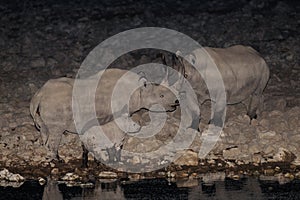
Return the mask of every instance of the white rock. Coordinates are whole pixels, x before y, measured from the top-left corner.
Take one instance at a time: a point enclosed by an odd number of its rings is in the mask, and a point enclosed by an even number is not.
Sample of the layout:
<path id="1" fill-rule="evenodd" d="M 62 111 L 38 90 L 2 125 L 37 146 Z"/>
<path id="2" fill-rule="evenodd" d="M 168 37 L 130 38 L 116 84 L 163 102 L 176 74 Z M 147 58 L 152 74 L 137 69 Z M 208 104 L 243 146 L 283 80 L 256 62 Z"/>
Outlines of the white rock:
<path id="1" fill-rule="evenodd" d="M 107 171 L 102 171 L 101 173 L 100 171 L 99 178 L 113 179 L 116 179 L 118 177 L 116 173 L 115 172 Z"/>
<path id="2" fill-rule="evenodd" d="M 79 175 L 72 173 L 67 173 L 64 177 L 60 178 L 64 181 L 74 181 L 80 179 Z"/>
<path id="3" fill-rule="evenodd" d="M 40 177 L 38 179 L 40 185 L 43 185 L 41 186 L 45 185 L 46 181 L 47 182 L 44 178 Z"/>
<path id="4" fill-rule="evenodd" d="M 272 139 L 276 136 L 276 132 L 274 131 L 269 131 L 267 132 L 263 132 L 259 133 L 259 138 L 262 139 Z"/>
<path id="5" fill-rule="evenodd" d="M 25 180 L 24 177 L 23 177 L 19 174 L 14 174 L 10 172 L 6 169 L 4 169 L 0 171 L 0 180 L 4 180 L 14 182 L 23 182 Z"/>
<path id="6" fill-rule="evenodd" d="M 198 154 L 195 152 L 191 150 L 184 150 L 178 153 L 179 157 L 179 158 L 174 161 L 175 166 L 176 165 L 183 166 L 198 166 Z"/>

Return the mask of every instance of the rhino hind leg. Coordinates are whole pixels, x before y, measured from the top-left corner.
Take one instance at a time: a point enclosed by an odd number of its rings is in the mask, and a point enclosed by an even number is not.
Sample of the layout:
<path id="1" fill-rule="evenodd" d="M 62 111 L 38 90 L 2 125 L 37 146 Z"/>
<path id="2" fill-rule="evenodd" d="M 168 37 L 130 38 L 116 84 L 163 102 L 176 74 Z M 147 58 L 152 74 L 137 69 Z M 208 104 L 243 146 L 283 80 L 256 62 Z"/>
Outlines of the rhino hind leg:
<path id="1" fill-rule="evenodd" d="M 48 138 L 45 144 L 46 148 L 51 152 L 51 159 L 58 160 L 60 161 L 58 153 L 58 151 L 62 136 L 64 132 L 65 131 L 56 126 L 52 126 L 50 129 L 48 126 Z"/>
<path id="2" fill-rule="evenodd" d="M 252 121 L 252 119 L 256 119 L 257 117 L 257 112 L 260 102 L 261 104 L 261 99 L 262 95 L 260 94 L 253 94 L 252 96 L 251 94 L 250 101 L 248 107 L 247 114 L 250 118 Z"/>

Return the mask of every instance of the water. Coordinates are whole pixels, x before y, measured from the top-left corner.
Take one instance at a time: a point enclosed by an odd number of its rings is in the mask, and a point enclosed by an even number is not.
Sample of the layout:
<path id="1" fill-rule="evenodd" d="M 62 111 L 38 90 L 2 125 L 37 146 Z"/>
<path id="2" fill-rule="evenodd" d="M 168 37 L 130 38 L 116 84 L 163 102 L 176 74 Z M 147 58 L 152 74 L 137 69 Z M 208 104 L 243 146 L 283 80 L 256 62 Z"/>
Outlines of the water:
<path id="1" fill-rule="evenodd" d="M 99 182 L 92 188 L 85 188 L 78 186 L 68 187 L 66 184 L 49 181 L 46 186 L 40 186 L 38 182 L 34 181 L 28 181 L 19 187 L 15 188 L 11 186 L 0 186 L 0 200 L 37 200 L 41 199 L 45 200 L 49 199 L 58 200 L 66 199 L 67 200 L 90 200 L 107 199 L 111 200 L 132 199 L 163 199 L 167 200 L 172 199 L 209 199 L 240 200 L 253 199 L 257 200 L 262 199 L 280 199 L 284 200 L 289 199 L 300 199 L 300 181 L 296 180 L 285 184 L 279 184 L 279 182 L 273 181 L 263 181 L 253 178 L 246 178 L 239 180 L 225 179 L 225 181 L 216 181 L 206 184 L 199 180 L 191 180 L 185 181 L 169 182 L 165 179 L 154 179 L 142 180 L 134 182 Z"/>

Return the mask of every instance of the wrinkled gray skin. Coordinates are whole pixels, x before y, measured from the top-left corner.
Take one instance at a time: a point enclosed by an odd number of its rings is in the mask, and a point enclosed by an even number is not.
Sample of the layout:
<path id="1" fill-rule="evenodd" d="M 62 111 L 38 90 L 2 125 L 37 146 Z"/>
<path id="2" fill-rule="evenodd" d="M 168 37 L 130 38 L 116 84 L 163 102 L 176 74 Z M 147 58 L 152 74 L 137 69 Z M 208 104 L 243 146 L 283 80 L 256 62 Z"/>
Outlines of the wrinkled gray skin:
<path id="1" fill-rule="evenodd" d="M 51 159 L 54 159 L 58 157 L 58 149 L 62 135 L 65 131 L 77 133 L 73 119 L 72 106 L 72 94 L 74 82 L 74 79 L 68 78 L 60 78 L 47 81 L 44 85 L 33 97 L 30 104 L 30 112 L 36 126 L 40 130 L 42 139 L 45 146 L 52 152 Z M 147 82 L 146 77 L 142 77 L 132 72 L 132 75 L 131 83 L 134 82 L 140 87 L 134 91 L 131 97 L 129 108 L 129 113 L 133 113 L 142 108 L 150 109 L 152 105 L 157 103 L 163 105 L 166 110 L 174 110 L 174 105 L 176 105 L 176 97 L 170 90 L 163 86 Z M 114 119 L 111 110 L 111 97 L 115 84 L 120 77 L 128 71 L 119 69 L 106 69 L 100 80 L 96 92 L 95 100 L 97 117 L 100 124 L 104 124 Z M 139 127 L 136 123 L 128 126 L 128 132 L 134 132 L 139 130 Z M 97 124 L 91 124 L 86 130 L 90 127 Z"/>
<path id="2" fill-rule="evenodd" d="M 222 77 L 224 83 L 226 96 L 226 104 L 234 104 L 242 102 L 247 105 L 247 113 L 251 119 L 256 117 L 256 112 L 262 99 L 262 93 L 267 84 L 269 77 L 269 69 L 266 63 L 256 50 L 248 46 L 237 45 L 226 48 L 213 48 L 207 47 L 195 50 L 190 54 L 183 58 L 179 56 L 173 60 L 173 65 L 177 68 L 184 72 L 184 75 L 187 80 L 192 86 L 197 96 L 198 106 L 195 106 L 195 100 L 193 99 L 189 100 L 190 102 L 189 110 L 195 115 L 199 112 L 200 116 L 199 108 L 197 108 L 207 100 L 211 100 L 215 109 L 214 108 L 210 123 L 220 127 L 222 127 L 224 121 L 224 117 L 222 114 L 226 106 L 222 103 L 223 101 L 220 87 L 213 84 L 215 80 L 215 72 L 212 68 L 212 61 L 215 63 Z M 207 88 L 206 84 L 210 80 L 213 86 L 210 91 Z M 192 65 L 199 66 L 203 77 L 201 75 Z M 180 89 L 183 91 L 186 89 Z"/>

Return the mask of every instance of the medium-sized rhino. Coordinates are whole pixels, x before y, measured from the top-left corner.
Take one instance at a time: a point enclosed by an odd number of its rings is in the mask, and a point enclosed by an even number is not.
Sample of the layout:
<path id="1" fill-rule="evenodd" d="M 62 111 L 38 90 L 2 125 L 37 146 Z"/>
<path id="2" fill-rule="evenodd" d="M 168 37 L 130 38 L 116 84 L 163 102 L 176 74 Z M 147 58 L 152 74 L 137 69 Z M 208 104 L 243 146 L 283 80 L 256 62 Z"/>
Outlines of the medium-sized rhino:
<path id="1" fill-rule="evenodd" d="M 41 89 L 36 92 L 31 101 L 30 106 L 30 112 L 36 126 L 40 130 L 43 143 L 49 149 L 52 154 L 51 158 L 58 158 L 58 148 L 61 140 L 62 134 L 66 131 L 74 133 L 78 132 L 76 128 L 73 116 L 72 104 L 77 102 L 72 102 L 73 88 L 75 81 L 74 79 L 68 78 L 59 78 L 47 81 Z M 135 84 L 137 89 L 131 94 L 129 109 L 129 115 L 143 108 L 150 110 L 151 106 L 155 104 L 160 104 L 165 107 L 166 110 L 175 110 L 178 102 L 176 96 L 167 88 L 162 85 L 148 82 L 146 77 L 126 70 L 116 69 L 106 69 L 108 70 L 98 72 L 103 74 L 96 88 L 95 95 L 95 107 L 97 124 L 104 124 L 114 119 L 111 109 L 111 103 L 114 87 L 118 80 L 126 73 L 129 77 L 126 81 L 131 84 Z M 127 120 L 132 122 L 132 124 L 124 124 L 122 128 L 125 131 L 127 126 L 127 132 L 134 132 L 139 130 L 139 126 L 131 120 Z M 85 133 L 83 132 L 96 124 L 87 122 L 82 122 L 88 124 L 89 127 L 81 126 L 79 135 Z M 76 80 L 83 85 L 89 85 L 89 81 L 93 80 L 95 76 L 90 79 L 86 79 Z M 80 112 L 84 115 L 88 115 L 89 110 L 85 110 L 84 106 L 92 106 L 90 105 L 84 105 L 80 108 Z M 115 100 L 121 104 L 124 99 L 120 98 Z M 120 87 L 124 87 L 124 91 L 126 91 L 126 84 L 121 84 Z M 119 110 L 120 114 L 119 117 L 122 117 L 122 110 Z"/>
<path id="2" fill-rule="evenodd" d="M 226 48 L 214 48 L 206 47 L 194 50 L 192 53 L 183 58 L 177 55 L 173 61 L 173 67 L 182 72 L 183 71 L 184 76 L 191 85 L 197 96 L 198 104 L 199 108 L 206 100 L 211 100 L 213 108 L 212 118 L 210 123 L 220 127 L 222 127 L 224 123 L 224 110 L 228 104 L 236 104 L 242 102 L 248 104 L 247 113 L 250 118 L 256 118 L 256 112 L 261 102 L 263 92 L 269 79 L 269 69 L 265 61 L 256 50 L 248 46 L 237 45 Z M 189 109 L 196 114 L 201 110 L 196 107 L 194 102 L 190 102 Z M 199 71 L 194 67 L 192 65 L 196 66 L 199 70 Z M 187 89 L 180 89 L 184 92 Z"/>

